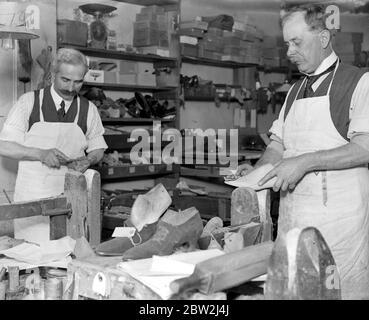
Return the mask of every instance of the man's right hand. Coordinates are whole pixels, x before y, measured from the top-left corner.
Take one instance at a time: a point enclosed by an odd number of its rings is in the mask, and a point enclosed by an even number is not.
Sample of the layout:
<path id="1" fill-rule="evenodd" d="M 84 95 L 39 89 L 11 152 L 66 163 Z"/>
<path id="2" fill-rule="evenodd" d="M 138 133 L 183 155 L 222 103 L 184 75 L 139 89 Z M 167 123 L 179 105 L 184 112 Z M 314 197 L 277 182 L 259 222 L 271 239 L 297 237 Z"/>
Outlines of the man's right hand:
<path id="1" fill-rule="evenodd" d="M 254 168 L 253 166 L 247 163 L 246 163 L 239 165 L 235 174 L 233 175 L 229 175 L 224 178 L 226 180 L 235 180 L 242 176 L 243 176 L 251 172 Z"/>
<path id="2" fill-rule="evenodd" d="M 60 168 L 61 165 L 65 165 L 72 160 L 66 156 L 66 155 L 57 149 L 52 149 L 40 150 L 40 161 L 47 166 L 51 168 Z"/>

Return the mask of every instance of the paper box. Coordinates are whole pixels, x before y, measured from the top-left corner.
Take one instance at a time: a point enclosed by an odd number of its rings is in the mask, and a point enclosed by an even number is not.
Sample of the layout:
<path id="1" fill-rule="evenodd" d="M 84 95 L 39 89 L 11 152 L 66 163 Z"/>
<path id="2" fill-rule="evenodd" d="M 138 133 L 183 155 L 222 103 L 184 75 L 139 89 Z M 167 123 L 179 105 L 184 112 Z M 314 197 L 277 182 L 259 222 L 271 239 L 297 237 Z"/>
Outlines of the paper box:
<path id="1" fill-rule="evenodd" d="M 125 85 L 137 85 L 137 74 L 120 74 L 120 72 L 117 76 L 117 83 Z"/>
<path id="2" fill-rule="evenodd" d="M 122 74 L 137 74 L 138 72 L 138 62 L 132 61 L 124 61 L 124 60 L 119 62 L 119 73 Z"/>
<path id="3" fill-rule="evenodd" d="M 137 85 L 146 86 L 156 86 L 156 77 L 155 75 L 148 72 L 146 73 L 141 73 L 137 74 Z"/>
<path id="4" fill-rule="evenodd" d="M 90 71 L 89 69 L 85 76 L 84 80 L 85 82 L 100 83 L 104 83 L 104 71 L 102 70 L 97 70 L 91 69 Z"/>

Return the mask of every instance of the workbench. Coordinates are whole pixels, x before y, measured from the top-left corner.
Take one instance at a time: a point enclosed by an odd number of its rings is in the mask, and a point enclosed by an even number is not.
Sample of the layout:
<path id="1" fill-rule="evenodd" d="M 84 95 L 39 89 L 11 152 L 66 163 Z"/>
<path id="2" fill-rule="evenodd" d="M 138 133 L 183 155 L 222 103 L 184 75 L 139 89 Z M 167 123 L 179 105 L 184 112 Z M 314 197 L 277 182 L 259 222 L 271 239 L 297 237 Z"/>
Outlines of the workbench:
<path id="1" fill-rule="evenodd" d="M 68 266 L 68 282 L 72 285 L 67 291 L 64 298 L 75 300 L 82 299 L 107 300 L 161 300 L 160 296 L 139 281 L 134 278 L 124 271 L 117 267 L 118 263 L 121 262 L 121 257 L 108 257 L 95 256 L 73 261 Z M 206 295 L 195 292 L 190 292 L 175 298 L 185 300 L 193 299 L 226 300 L 226 294 L 222 292 L 210 295 Z M 103 273 L 109 283 L 106 290 L 106 295 L 97 294 L 93 289 L 93 285 L 94 279 Z"/>

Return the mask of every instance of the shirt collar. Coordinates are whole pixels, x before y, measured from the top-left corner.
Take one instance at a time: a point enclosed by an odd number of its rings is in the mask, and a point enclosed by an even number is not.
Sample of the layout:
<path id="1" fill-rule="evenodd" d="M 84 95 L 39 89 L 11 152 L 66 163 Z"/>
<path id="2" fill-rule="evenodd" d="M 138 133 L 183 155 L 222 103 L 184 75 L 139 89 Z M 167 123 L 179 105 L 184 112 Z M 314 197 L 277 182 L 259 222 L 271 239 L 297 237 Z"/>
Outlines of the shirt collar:
<path id="1" fill-rule="evenodd" d="M 67 111 L 72 103 L 73 100 L 70 101 L 66 100 L 65 101 L 55 90 L 54 85 L 53 83 L 50 89 L 50 92 L 54 102 L 57 109 L 57 110 L 61 107 L 60 105 L 63 100 L 64 100 L 65 103 L 65 110 Z"/>
<path id="2" fill-rule="evenodd" d="M 335 52 L 333 50 L 332 52 L 328 57 L 324 59 L 312 75 L 317 75 L 323 72 L 329 68 L 329 67 L 333 65 L 338 58 Z"/>

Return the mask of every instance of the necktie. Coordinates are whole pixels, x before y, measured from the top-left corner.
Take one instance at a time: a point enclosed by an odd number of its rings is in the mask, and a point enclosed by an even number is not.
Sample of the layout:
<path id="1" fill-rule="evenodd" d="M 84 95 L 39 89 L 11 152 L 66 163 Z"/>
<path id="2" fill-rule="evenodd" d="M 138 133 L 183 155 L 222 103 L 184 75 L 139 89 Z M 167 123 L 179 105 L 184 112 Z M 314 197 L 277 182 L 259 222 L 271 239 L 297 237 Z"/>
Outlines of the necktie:
<path id="1" fill-rule="evenodd" d="M 309 76 L 307 76 L 307 80 L 305 88 L 303 97 L 306 98 L 312 97 L 314 95 L 314 91 L 312 88 L 312 86 L 321 76 L 330 72 L 333 71 L 337 63 L 337 60 L 336 62 L 323 72 L 317 75 Z"/>
<path id="2" fill-rule="evenodd" d="M 61 122 L 64 120 L 65 114 L 65 103 L 63 99 L 62 102 L 60 104 L 61 108 L 59 108 L 58 112 L 57 110 L 58 117 L 58 121 Z"/>

